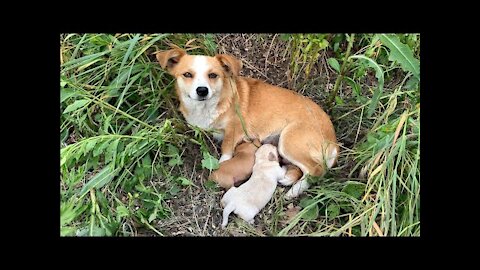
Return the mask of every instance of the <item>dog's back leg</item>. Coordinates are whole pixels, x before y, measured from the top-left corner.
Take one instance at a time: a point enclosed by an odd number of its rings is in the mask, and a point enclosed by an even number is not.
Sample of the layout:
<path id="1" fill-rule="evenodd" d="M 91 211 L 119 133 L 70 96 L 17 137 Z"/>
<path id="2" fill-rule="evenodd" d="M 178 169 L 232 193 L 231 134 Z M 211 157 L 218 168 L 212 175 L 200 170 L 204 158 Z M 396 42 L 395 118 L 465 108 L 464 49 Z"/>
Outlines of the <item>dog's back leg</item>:
<path id="1" fill-rule="evenodd" d="M 280 155 L 289 161 L 301 170 L 302 174 L 301 175 L 299 170 L 291 166 L 284 178 L 278 182 L 283 185 L 294 185 L 286 195 L 286 199 L 295 197 L 299 195 L 309 187 L 305 177 L 307 174 L 315 176 L 323 176 L 326 172 L 324 167 L 330 167 L 333 162 L 328 159 L 324 162 L 323 148 L 328 149 L 322 145 L 328 145 L 328 143 L 318 128 L 305 128 L 303 124 L 297 123 L 298 124 L 288 126 L 283 130 L 280 136 L 278 148 Z"/>

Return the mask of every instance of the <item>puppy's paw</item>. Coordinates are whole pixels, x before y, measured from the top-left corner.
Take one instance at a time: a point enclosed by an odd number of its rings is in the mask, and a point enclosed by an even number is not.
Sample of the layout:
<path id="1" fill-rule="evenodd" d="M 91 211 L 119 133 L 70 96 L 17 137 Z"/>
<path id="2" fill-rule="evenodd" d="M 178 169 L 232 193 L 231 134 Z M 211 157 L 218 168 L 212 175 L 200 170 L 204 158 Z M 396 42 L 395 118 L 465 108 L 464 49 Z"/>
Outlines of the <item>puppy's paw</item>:
<path id="1" fill-rule="evenodd" d="M 219 160 L 219 163 L 221 163 L 228 160 L 232 158 L 232 155 L 230 154 L 222 154 L 222 155 Z"/>

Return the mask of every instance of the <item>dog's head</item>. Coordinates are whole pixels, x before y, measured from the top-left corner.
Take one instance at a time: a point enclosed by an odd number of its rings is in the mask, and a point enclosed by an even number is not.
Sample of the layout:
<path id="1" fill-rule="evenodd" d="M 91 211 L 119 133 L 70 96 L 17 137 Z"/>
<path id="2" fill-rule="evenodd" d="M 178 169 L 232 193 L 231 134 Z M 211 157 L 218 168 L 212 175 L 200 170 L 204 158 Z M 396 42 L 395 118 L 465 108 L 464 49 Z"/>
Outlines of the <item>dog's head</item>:
<path id="1" fill-rule="evenodd" d="M 253 157 L 253 153 L 255 153 L 257 149 L 257 145 L 261 145 L 259 140 L 258 139 L 254 139 L 253 142 L 252 142 L 245 140 L 241 143 L 235 147 L 234 155 L 235 153 L 235 155 L 242 152 L 247 153 L 251 153 Z"/>
<path id="2" fill-rule="evenodd" d="M 232 56 L 228 55 L 220 54 L 213 57 L 200 55 L 188 55 L 183 49 L 172 49 L 155 54 L 162 68 L 175 77 L 179 93 L 184 98 L 188 98 L 197 101 L 202 101 L 207 100 L 215 96 L 220 96 L 223 85 L 229 78 L 238 76 L 242 65 L 241 61 Z"/>
<path id="3" fill-rule="evenodd" d="M 278 162 L 279 160 L 278 154 L 277 147 L 271 144 L 264 144 L 255 152 L 256 162 L 261 162 L 270 161 L 274 161 Z"/>

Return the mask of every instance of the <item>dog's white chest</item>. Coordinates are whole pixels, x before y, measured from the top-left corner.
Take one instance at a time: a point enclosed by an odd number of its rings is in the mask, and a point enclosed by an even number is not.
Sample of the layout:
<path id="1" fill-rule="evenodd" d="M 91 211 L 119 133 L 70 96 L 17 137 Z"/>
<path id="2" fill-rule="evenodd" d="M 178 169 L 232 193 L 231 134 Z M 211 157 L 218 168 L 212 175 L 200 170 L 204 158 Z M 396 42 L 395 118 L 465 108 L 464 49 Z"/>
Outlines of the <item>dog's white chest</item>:
<path id="1" fill-rule="evenodd" d="M 214 121 L 218 118 L 219 114 L 216 107 L 217 107 L 218 99 L 214 98 L 204 102 L 195 101 L 189 100 L 187 97 L 184 101 L 184 105 L 187 111 L 187 115 L 184 115 L 188 123 L 192 125 L 197 126 L 203 129 L 214 128 L 212 125 Z"/>

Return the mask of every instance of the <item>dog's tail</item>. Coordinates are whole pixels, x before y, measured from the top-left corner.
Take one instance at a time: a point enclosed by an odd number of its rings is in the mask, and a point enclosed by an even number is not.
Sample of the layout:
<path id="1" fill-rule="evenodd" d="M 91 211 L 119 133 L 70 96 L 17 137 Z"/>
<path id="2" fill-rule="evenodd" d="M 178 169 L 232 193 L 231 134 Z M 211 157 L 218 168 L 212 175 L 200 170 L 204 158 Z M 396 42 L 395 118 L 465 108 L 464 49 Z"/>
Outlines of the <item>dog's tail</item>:
<path id="1" fill-rule="evenodd" d="M 233 212 L 235 209 L 235 204 L 233 202 L 229 202 L 224 209 L 223 214 L 222 228 L 225 228 L 228 222 L 228 218 L 231 212 Z"/>
<path id="2" fill-rule="evenodd" d="M 325 142 L 321 147 L 319 152 L 317 152 L 311 157 L 315 160 L 316 160 L 322 169 L 323 173 L 327 170 L 333 167 L 336 163 L 338 158 L 339 152 L 339 145 L 336 143 L 329 142 Z"/>
<path id="3" fill-rule="evenodd" d="M 340 150 L 338 145 L 336 144 L 329 144 L 327 148 L 325 162 L 327 166 L 329 169 L 333 167 L 336 163 L 338 158 L 339 150 Z"/>

